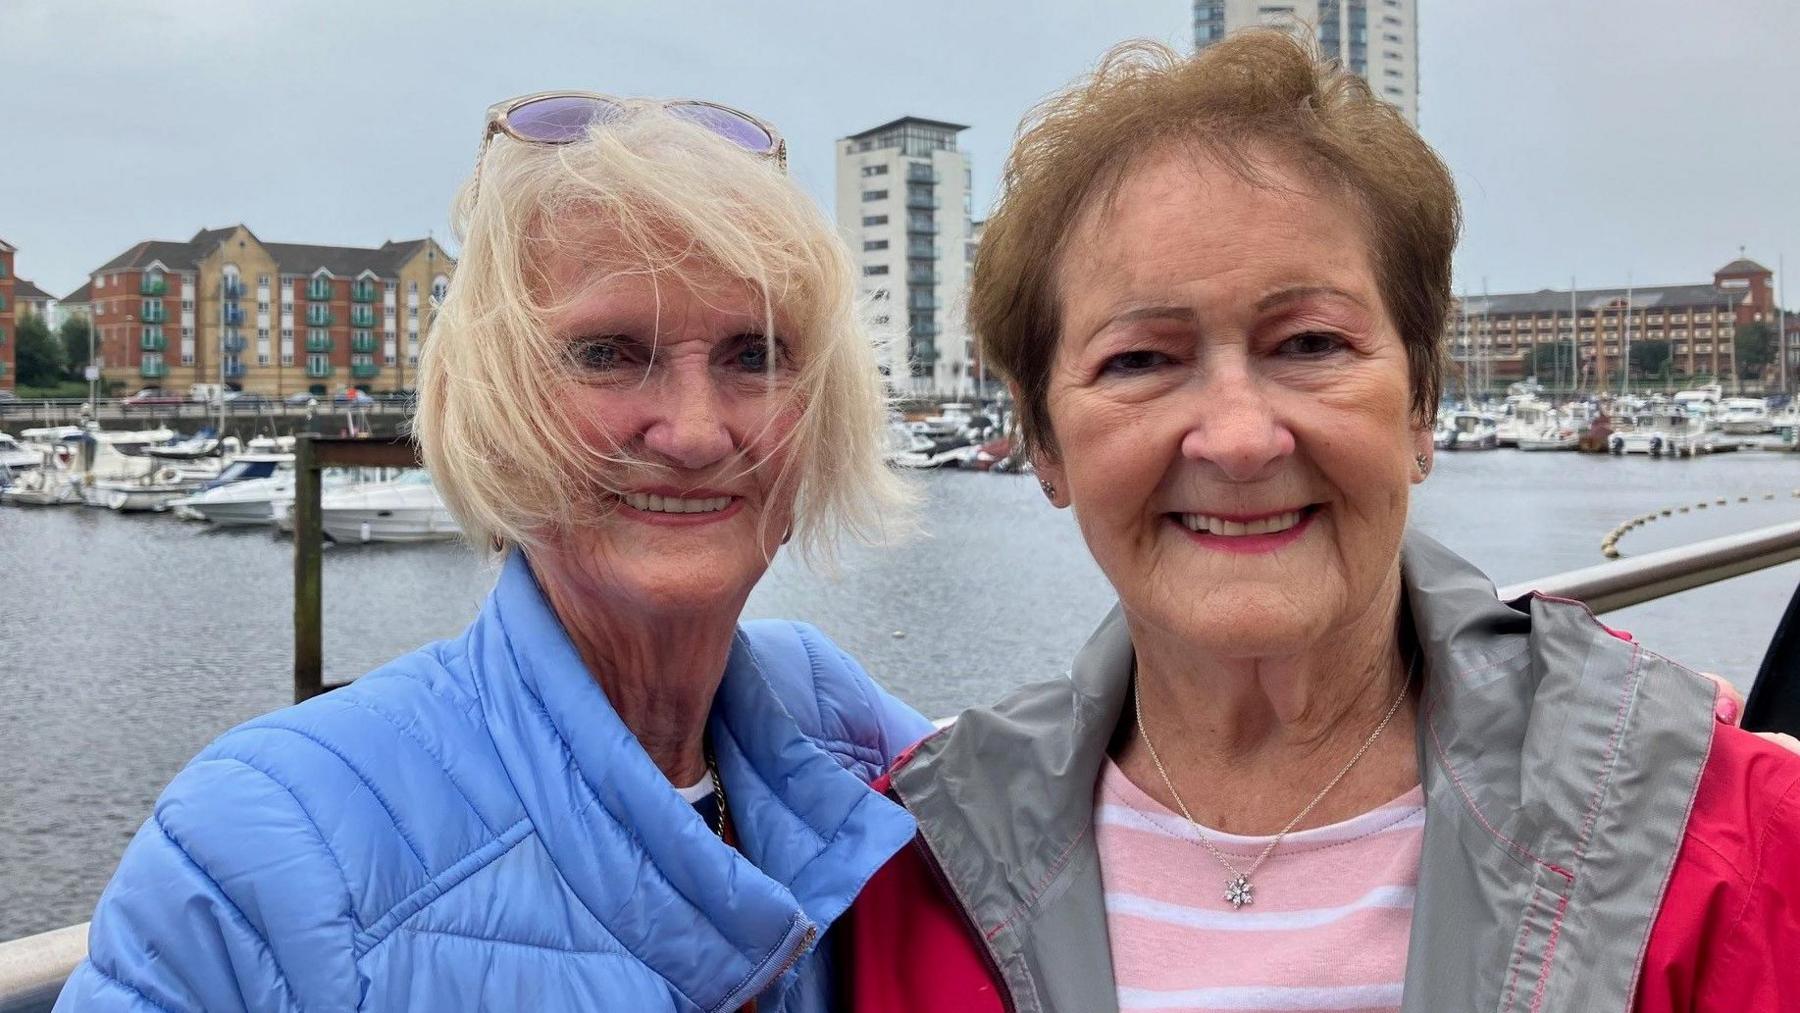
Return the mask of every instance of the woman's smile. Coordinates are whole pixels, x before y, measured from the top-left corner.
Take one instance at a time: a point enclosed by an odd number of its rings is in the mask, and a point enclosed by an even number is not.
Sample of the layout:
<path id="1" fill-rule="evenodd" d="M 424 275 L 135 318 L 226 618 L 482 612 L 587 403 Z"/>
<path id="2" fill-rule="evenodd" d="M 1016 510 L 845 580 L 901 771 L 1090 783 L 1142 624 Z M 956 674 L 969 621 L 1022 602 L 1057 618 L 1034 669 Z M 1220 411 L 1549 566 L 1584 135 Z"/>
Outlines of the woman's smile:
<path id="1" fill-rule="evenodd" d="M 1192 543 L 1208 550 L 1245 554 L 1273 553 L 1294 543 L 1302 537 L 1323 508 L 1323 504 L 1310 504 L 1295 508 L 1258 514 L 1172 513 L 1164 515 Z"/>
<path id="2" fill-rule="evenodd" d="M 744 497 L 711 490 L 701 489 L 676 493 L 664 490 L 624 492 L 618 497 L 620 506 L 616 516 L 632 521 L 667 526 L 687 527 L 720 523 L 737 515 L 743 509 Z"/>

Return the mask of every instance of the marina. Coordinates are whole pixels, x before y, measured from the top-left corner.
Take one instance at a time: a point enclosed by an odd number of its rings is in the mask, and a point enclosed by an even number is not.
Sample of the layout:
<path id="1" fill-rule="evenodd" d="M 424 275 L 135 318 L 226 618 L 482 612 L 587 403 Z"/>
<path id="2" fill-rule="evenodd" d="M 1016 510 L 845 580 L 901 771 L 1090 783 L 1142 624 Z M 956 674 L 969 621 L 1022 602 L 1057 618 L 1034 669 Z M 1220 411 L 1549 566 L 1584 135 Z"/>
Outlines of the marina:
<path id="1" fill-rule="evenodd" d="M 274 527 L 182 523 L 165 514 L 64 507 L 0 510 L 0 568 L 8 583 L 0 641 L 0 780 L 12 788 L 0 801 L 0 897 L 0 940 L 81 922 L 157 792 L 189 757 L 230 726 L 291 701 L 293 547 Z M 937 470 L 917 476 L 924 499 L 917 527 L 886 548 L 848 547 L 834 578 L 779 557 L 748 603 L 747 616 L 803 618 L 820 626 L 901 697 L 928 714 L 945 716 L 1063 670 L 1113 597 L 1085 550 L 1070 513 L 1048 509 L 1034 481 L 1016 476 Z M 1771 452 L 1707 455 L 1675 465 L 1636 456 L 1508 452 L 1441 455 L 1433 475 L 1415 493 L 1413 522 L 1507 583 L 1602 563 L 1601 538 L 1623 520 L 1650 512 L 1660 518 L 1622 543 L 1628 557 L 1791 521 L 1800 513 L 1800 456 Z M 324 671 L 332 682 L 352 678 L 422 643 L 453 634 L 472 617 L 494 574 L 460 543 L 360 544 L 360 525 L 323 553 Z M 1610 614 L 1608 620 L 1661 652 L 1747 687 L 1800 574 L 1800 563 L 1791 563 Z M 1661 516 L 1662 510 L 1704 499 L 1711 508 Z"/>

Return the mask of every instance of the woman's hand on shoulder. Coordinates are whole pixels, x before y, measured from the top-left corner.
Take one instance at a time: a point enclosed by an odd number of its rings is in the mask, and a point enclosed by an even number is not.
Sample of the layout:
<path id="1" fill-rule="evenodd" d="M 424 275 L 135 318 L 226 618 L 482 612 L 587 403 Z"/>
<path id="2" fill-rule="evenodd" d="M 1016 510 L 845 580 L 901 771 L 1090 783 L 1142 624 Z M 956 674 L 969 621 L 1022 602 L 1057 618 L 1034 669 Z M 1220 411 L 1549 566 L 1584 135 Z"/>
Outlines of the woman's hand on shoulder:
<path id="1" fill-rule="evenodd" d="M 1734 685 L 1715 673 L 1701 672 L 1702 676 L 1714 683 L 1718 690 L 1715 706 L 1715 716 L 1723 723 L 1738 726 L 1742 719 L 1745 697 Z M 1757 736 L 1782 747 L 1795 754 L 1800 756 L 1800 740 L 1791 735 L 1775 732 L 1756 732 Z"/>

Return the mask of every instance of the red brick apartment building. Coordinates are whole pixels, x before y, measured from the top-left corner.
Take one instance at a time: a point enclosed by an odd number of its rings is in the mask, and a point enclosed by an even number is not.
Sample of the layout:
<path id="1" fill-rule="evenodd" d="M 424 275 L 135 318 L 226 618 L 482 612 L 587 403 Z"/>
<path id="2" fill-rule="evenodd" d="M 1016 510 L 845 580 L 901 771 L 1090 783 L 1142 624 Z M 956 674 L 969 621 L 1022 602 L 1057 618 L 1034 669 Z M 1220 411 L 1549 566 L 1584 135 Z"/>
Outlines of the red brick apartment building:
<path id="1" fill-rule="evenodd" d="M 1628 313 L 1632 342 L 1667 341 L 1672 372 L 1688 377 L 1725 379 L 1736 375 L 1735 333 L 1738 326 L 1756 322 L 1775 323 L 1776 313 L 1771 270 L 1742 257 L 1717 270 L 1711 283 L 1594 289 L 1554 290 L 1464 297 L 1453 310 L 1446 337 L 1455 369 L 1481 361 L 1495 380 L 1515 380 L 1531 374 L 1534 349 L 1545 344 L 1567 348 L 1578 330 L 1580 385 L 1593 390 L 1619 381 Z"/>
<path id="2" fill-rule="evenodd" d="M 217 383 L 278 397 L 301 392 L 324 394 L 352 386 L 374 391 L 410 390 L 421 347 L 455 262 L 432 238 L 390 241 L 377 248 L 325 246 L 264 242 L 242 224 L 197 232 L 189 241 L 141 241 L 91 273 L 89 291 L 70 293 L 70 304 L 85 303 L 98 332 L 103 382 L 127 386 L 162 385 L 182 390 L 196 383 Z"/>

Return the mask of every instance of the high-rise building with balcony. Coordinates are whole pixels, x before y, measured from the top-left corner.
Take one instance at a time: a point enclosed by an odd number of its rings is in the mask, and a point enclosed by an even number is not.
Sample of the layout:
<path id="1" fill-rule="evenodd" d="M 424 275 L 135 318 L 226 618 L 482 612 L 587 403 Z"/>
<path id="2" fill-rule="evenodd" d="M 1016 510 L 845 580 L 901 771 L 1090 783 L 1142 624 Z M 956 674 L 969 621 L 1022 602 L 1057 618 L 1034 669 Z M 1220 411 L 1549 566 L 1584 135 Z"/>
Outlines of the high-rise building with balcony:
<path id="1" fill-rule="evenodd" d="M 886 323 L 906 333 L 905 359 L 888 364 L 898 388 L 923 393 L 964 393 L 972 390 L 968 341 L 963 321 L 967 275 L 967 247 L 971 234 L 970 162 L 966 153 L 957 148 L 957 135 L 966 126 L 908 116 L 838 141 L 836 205 L 837 221 L 856 259 L 863 294 L 875 300 Z"/>
<path id="2" fill-rule="evenodd" d="M 14 259 L 16 248 L 0 239 L 0 390 L 12 390 L 16 383 L 16 339 L 14 300 Z"/>
<path id="3" fill-rule="evenodd" d="M 432 238 L 388 242 L 377 248 L 322 246 L 264 242 L 243 225 L 201 231 L 186 242 L 142 241 L 91 273 L 88 305 L 98 333 L 103 380 L 178 386 L 217 382 L 273 396 L 304 392 L 320 394 L 352 386 L 375 391 L 411 389 L 422 342 L 454 268 L 454 261 Z"/>
<path id="4" fill-rule="evenodd" d="M 1374 94 L 1400 109 L 1410 123 L 1418 125 L 1419 68 L 1416 0 L 1193 0 L 1196 50 L 1202 49 L 1239 29 L 1252 26 L 1270 26 L 1303 32 L 1316 38 L 1322 52 L 1365 80 Z"/>

